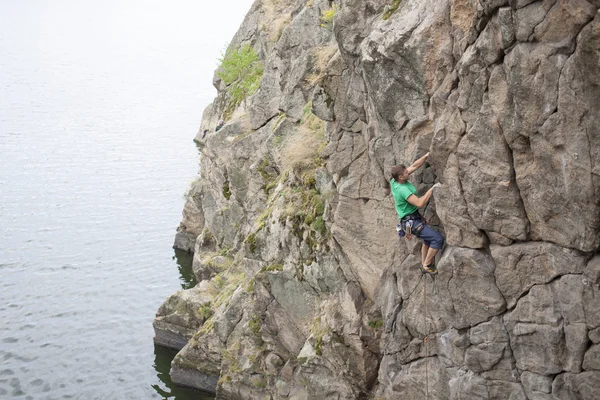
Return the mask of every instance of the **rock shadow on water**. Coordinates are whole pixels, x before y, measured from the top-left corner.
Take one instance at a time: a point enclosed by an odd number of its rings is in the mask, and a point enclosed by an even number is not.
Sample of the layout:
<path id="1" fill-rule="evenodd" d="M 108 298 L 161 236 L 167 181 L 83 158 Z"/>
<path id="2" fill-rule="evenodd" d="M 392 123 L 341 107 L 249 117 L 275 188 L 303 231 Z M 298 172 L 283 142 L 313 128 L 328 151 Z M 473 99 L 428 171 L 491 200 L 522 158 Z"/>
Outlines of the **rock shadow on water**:
<path id="1" fill-rule="evenodd" d="M 154 366 L 156 372 L 159 379 L 162 384 L 152 385 L 152 387 L 163 399 L 186 400 L 215 400 L 215 395 L 192 389 L 180 387 L 172 383 L 169 373 L 172 361 L 178 351 L 158 346 L 154 346 L 155 359 Z"/>
<path id="2" fill-rule="evenodd" d="M 182 289 L 189 289 L 194 287 L 197 285 L 197 281 L 193 272 L 192 266 L 194 253 L 193 253 L 178 249 L 174 249 L 174 254 L 173 258 L 176 262 L 178 267 Z"/>

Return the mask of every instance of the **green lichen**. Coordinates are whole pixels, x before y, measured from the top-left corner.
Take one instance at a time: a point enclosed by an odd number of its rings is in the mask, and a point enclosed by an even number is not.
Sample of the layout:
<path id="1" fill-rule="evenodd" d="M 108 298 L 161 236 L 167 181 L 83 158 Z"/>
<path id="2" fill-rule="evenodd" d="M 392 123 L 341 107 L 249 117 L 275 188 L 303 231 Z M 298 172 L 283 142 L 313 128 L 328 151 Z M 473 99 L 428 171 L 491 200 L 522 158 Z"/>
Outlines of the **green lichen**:
<path id="1" fill-rule="evenodd" d="M 231 195 L 230 187 L 229 182 L 227 179 L 223 184 L 223 188 L 222 192 L 224 197 L 228 200 L 230 199 Z"/>
<path id="2" fill-rule="evenodd" d="M 219 377 L 218 381 L 218 385 L 223 385 L 221 384 L 232 382 L 232 377 L 228 374 L 223 374 Z"/>
<path id="3" fill-rule="evenodd" d="M 317 356 L 321 356 L 322 354 L 322 344 L 323 342 L 322 337 L 317 337 L 315 343 L 315 352 Z"/>
<path id="4" fill-rule="evenodd" d="M 383 325 L 383 320 L 379 318 L 377 319 L 371 320 L 368 322 L 368 326 L 373 329 L 380 329 Z"/>
<path id="5" fill-rule="evenodd" d="M 383 12 L 382 19 L 385 20 L 389 19 L 399 7 L 401 3 L 402 0 L 392 0 L 390 4 L 386 5 Z"/>
<path id="6" fill-rule="evenodd" d="M 314 171 L 310 171 L 304 173 L 301 178 L 302 180 L 303 185 L 307 188 L 315 188 L 316 182 L 315 174 Z"/>
<path id="7" fill-rule="evenodd" d="M 321 22 L 322 22 L 321 26 L 324 27 L 332 22 L 337 11 L 337 5 L 333 4 L 331 8 L 323 11 L 320 17 Z"/>
<path id="8" fill-rule="evenodd" d="M 258 316 L 254 315 L 253 315 L 251 319 L 248 322 L 248 327 L 252 333 L 253 332 L 255 336 L 260 336 L 261 322 L 260 318 Z"/>
<path id="9" fill-rule="evenodd" d="M 204 320 L 208 320 L 214 313 L 213 309 L 211 307 L 211 303 L 209 302 L 200 306 L 199 311 L 200 314 Z"/>
<path id="10" fill-rule="evenodd" d="M 311 224 L 311 228 L 315 231 L 318 232 L 322 235 L 325 233 L 326 227 L 325 223 L 322 217 L 323 216 L 320 216 L 316 218 L 316 220 Z"/>
<path id="11" fill-rule="evenodd" d="M 254 254 L 257 248 L 257 244 L 256 233 L 251 233 L 245 238 L 244 242 L 247 243 L 249 249 L 252 254 Z"/>
<path id="12" fill-rule="evenodd" d="M 322 321 L 320 317 L 316 317 L 311 328 L 311 333 L 314 339 L 314 347 L 316 355 L 320 356 L 322 355 L 323 341 L 323 337 L 331 332 L 331 328 L 326 324 Z"/>
<path id="13" fill-rule="evenodd" d="M 250 294 L 254 292 L 255 288 L 255 278 L 250 279 L 245 286 L 245 291 Z"/>
<path id="14" fill-rule="evenodd" d="M 282 271 L 283 269 L 283 265 L 281 264 L 269 264 L 271 265 L 266 266 L 261 269 L 262 272 L 271 271 Z"/>
<path id="15" fill-rule="evenodd" d="M 276 122 L 273 127 L 272 131 L 274 132 L 276 129 L 286 116 L 286 115 L 284 112 L 280 112 L 280 113 Z M 277 136 L 275 139 L 281 138 L 281 136 Z"/>
<path id="16" fill-rule="evenodd" d="M 303 108 L 303 114 L 301 119 L 300 124 L 309 129 L 317 134 L 318 138 L 322 141 L 324 140 L 324 121 L 317 117 L 312 111 L 312 102 L 307 102 Z"/>
<path id="17" fill-rule="evenodd" d="M 211 318 L 206 321 L 205 321 L 200 330 L 201 335 L 202 334 L 206 334 L 213 330 L 214 326 L 214 320 Z"/>
<path id="18" fill-rule="evenodd" d="M 251 380 L 251 382 L 252 386 L 256 388 L 266 388 L 267 384 L 267 382 L 265 379 L 261 378 L 255 379 L 257 378 Z"/>
<path id="19" fill-rule="evenodd" d="M 269 195 L 271 190 L 277 186 L 277 181 L 269 181 L 271 182 L 267 182 L 263 187 L 263 189 L 264 193 L 268 196 Z"/>

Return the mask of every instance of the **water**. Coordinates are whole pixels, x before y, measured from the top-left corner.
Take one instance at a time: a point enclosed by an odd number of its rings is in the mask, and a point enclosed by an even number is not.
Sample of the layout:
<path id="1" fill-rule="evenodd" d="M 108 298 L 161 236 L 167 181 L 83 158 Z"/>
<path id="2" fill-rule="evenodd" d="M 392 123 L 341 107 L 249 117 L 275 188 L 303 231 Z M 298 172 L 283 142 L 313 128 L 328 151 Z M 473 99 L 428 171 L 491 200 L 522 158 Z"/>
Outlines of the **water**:
<path id="1" fill-rule="evenodd" d="M 213 19 L 197 0 L 157 1 L 25 1 L 0 0 L 0 399 L 205 399 L 213 397 L 171 386 L 168 373 L 172 352 L 153 347 L 152 319 L 160 304 L 177 289 L 193 286 L 189 255 L 175 253 L 171 247 L 184 202 L 183 193 L 197 173 L 198 153 L 192 141 L 200 122 L 202 110 L 215 94 L 210 85 L 217 52 L 202 47 L 202 19 Z M 252 1 L 245 0 L 220 40 L 211 39 L 216 50 L 232 36 Z"/>

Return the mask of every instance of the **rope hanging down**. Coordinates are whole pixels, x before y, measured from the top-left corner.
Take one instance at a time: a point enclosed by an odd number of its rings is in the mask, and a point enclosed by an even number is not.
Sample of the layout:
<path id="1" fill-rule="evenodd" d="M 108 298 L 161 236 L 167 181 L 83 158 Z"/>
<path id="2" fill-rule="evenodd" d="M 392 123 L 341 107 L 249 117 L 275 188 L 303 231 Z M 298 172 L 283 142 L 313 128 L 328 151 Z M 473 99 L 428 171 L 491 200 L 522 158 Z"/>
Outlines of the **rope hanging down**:
<path id="1" fill-rule="evenodd" d="M 424 339 L 426 353 L 425 360 L 425 369 L 426 375 L 425 373 L 426 381 L 426 400 L 429 400 L 428 381 L 428 344 L 430 333 L 430 327 L 427 321 L 428 312 L 427 301 L 427 279 L 428 281 L 427 275 L 423 275 L 424 279 L 424 297 L 425 309 L 424 318 L 424 323 L 427 328 L 427 334 Z"/>

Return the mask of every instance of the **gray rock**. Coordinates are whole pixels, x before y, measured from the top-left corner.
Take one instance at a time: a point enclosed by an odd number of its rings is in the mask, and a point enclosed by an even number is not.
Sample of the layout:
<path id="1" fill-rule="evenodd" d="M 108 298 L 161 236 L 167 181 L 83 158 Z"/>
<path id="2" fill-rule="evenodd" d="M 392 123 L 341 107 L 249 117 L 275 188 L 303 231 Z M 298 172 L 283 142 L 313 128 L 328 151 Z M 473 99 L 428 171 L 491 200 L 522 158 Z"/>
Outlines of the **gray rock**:
<path id="1" fill-rule="evenodd" d="M 185 290 L 181 290 L 169 297 L 161 306 L 156 313 L 156 317 L 153 322 L 155 332 L 155 336 L 154 340 L 156 344 L 166 347 L 174 348 L 180 350 L 188 341 L 205 321 L 205 315 L 201 313 L 200 308 L 210 303 L 212 296 L 206 294 L 204 288 L 196 288 Z"/>
<path id="2" fill-rule="evenodd" d="M 470 345 L 466 334 L 460 333 L 456 330 L 451 328 L 441 334 L 437 342 L 438 344 L 438 355 L 442 363 L 447 367 L 454 366 L 462 366 L 464 363 L 465 349 Z"/>
<path id="3" fill-rule="evenodd" d="M 454 376 L 449 382 L 450 394 L 450 399 L 462 400 L 473 399 L 490 399 L 485 379 L 475 374 L 471 370 L 458 376 Z"/>
<path id="4" fill-rule="evenodd" d="M 266 366 L 267 370 L 268 371 L 274 374 L 278 372 L 280 370 L 284 363 L 282 358 L 276 354 L 274 353 L 269 353 L 265 359 Z"/>
<path id="5" fill-rule="evenodd" d="M 521 375 L 521 382 L 526 393 L 528 398 L 535 399 L 551 399 L 551 395 L 553 378 L 549 376 L 541 375 L 533 373 L 528 371 L 524 371 Z"/>
<path id="6" fill-rule="evenodd" d="M 583 365 L 583 370 L 600 370 L 600 345 L 594 344 L 587 350 L 584 356 Z"/>
<path id="7" fill-rule="evenodd" d="M 503 312 L 507 306 L 495 283 L 494 276 L 494 264 L 492 258 L 482 251 L 464 248 L 449 247 L 445 252 L 438 265 L 439 273 L 437 280 L 437 287 L 441 297 L 448 300 L 441 304 L 447 313 L 446 317 L 448 324 L 457 329 L 473 326 Z"/>
<path id="8" fill-rule="evenodd" d="M 201 389 L 210 392 L 215 392 L 217 381 L 220 371 L 222 345 L 214 334 L 210 332 L 192 338 L 184 348 L 176 355 L 171 364 L 171 369 L 170 373 L 172 382 L 178 385 Z"/>
<path id="9" fill-rule="evenodd" d="M 218 381 L 218 377 L 204 374 L 203 373 L 193 369 L 180 368 L 176 366 L 173 366 L 170 371 L 171 380 L 175 383 L 180 386 L 203 390 L 210 393 L 216 393 L 216 390 Z"/>
<path id="10" fill-rule="evenodd" d="M 512 164 L 512 157 L 505 143 L 500 130 L 486 101 L 482 104 L 480 114 L 460 142 L 456 152 L 459 162 L 459 175 L 465 201 L 467 205 L 468 213 L 477 227 L 482 230 L 494 232 L 515 240 L 525 240 L 527 236 L 528 220 L 520 200 L 519 190 L 513 177 Z"/>
<path id="11" fill-rule="evenodd" d="M 575 275 L 566 275 L 548 285 L 541 285 L 532 287 L 527 295 L 520 299 L 513 312 L 507 313 L 504 319 L 510 338 L 510 344 L 516 360 L 517 367 L 521 370 L 525 370 L 543 375 L 557 374 L 563 371 L 580 372 L 584 354 L 588 344 L 587 331 L 583 303 L 583 285 L 579 276 Z"/>
<path id="12" fill-rule="evenodd" d="M 388 398 L 393 398 L 400 395 L 407 398 L 414 399 L 424 399 L 428 390 L 430 399 L 445 399 L 449 398 L 449 393 L 448 378 L 445 370 L 435 356 L 427 359 L 421 359 L 406 365 L 396 374 L 392 384 L 390 394 Z M 425 381 L 425 370 L 426 366 L 428 370 L 428 382 Z"/>
<path id="13" fill-rule="evenodd" d="M 590 173 L 592 167 L 589 154 L 596 154 L 596 140 L 589 141 L 583 127 L 597 124 L 592 117 L 583 117 L 588 103 L 586 99 L 596 98 L 595 85 L 573 83 L 586 81 L 578 74 L 588 66 L 584 61 L 583 50 L 579 47 L 568 61 L 564 55 L 556 54 L 554 47 L 538 44 L 517 44 L 506 57 L 502 68 L 497 67 L 493 70 L 489 85 L 492 107 L 499 118 L 503 133 L 513 153 L 516 180 L 531 226 L 531 239 L 549 241 L 588 252 L 599 246 L 596 192 L 596 185 Z M 580 33 L 591 46 L 586 55 L 598 51 L 593 44 L 598 42 L 595 18 Z M 567 142 L 562 134 L 565 131 L 573 132 Z M 581 94 L 575 95 L 573 84 L 580 88 Z M 585 76 L 593 76 L 596 71 L 589 69 Z M 518 86 L 511 86 L 510 82 L 519 82 Z"/>
<path id="14" fill-rule="evenodd" d="M 308 285 L 288 277 L 281 273 L 269 273 L 268 278 L 270 285 L 270 291 L 273 297 L 284 310 L 286 315 L 296 322 L 297 327 L 304 333 L 308 334 L 310 325 L 314 318 L 316 303 L 316 298 L 314 290 Z M 303 299 L 299 302 L 297 299 Z"/>
<path id="15" fill-rule="evenodd" d="M 511 245 L 507 247 L 491 245 L 491 253 L 496 265 L 495 273 L 496 283 L 507 303 L 508 308 L 514 307 L 519 297 L 536 284 L 548 283 L 558 276 L 570 273 L 582 273 L 584 268 L 586 257 L 570 249 L 562 248 L 551 243 L 537 242 L 529 242 Z"/>
<path id="16" fill-rule="evenodd" d="M 588 332 L 588 336 L 591 342 L 595 344 L 600 343 L 600 328 L 597 328 L 593 329 Z"/>
<path id="17" fill-rule="evenodd" d="M 186 200 L 183 211 L 183 219 L 178 227 L 173 247 L 190 252 L 194 252 L 195 243 L 196 239 L 204 227 L 205 221 L 201 203 L 202 191 L 202 185 L 201 185 L 193 181 L 186 196 Z"/>
<path id="18" fill-rule="evenodd" d="M 540 42 L 547 43 L 555 47 L 571 47 L 576 36 L 581 30 L 583 26 L 593 19 L 597 12 L 597 8 L 585 0 L 574 0 L 567 3 L 557 1 L 549 11 L 543 21 L 534 27 L 534 38 Z"/>
<path id="19" fill-rule="evenodd" d="M 459 175 L 458 159 L 456 155 L 451 155 L 448 159 L 448 163 L 444 172 L 443 186 L 438 190 L 434 191 L 434 196 L 437 207 L 439 217 L 445 228 L 447 245 L 474 248 L 483 248 L 487 243 L 486 236 L 477 227 L 469 215 L 466 202 L 462 194 Z"/>
<path id="20" fill-rule="evenodd" d="M 556 399 L 565 400 L 570 399 L 593 400 L 597 398 L 597 394 L 600 393 L 600 372 L 596 371 L 591 371 L 578 374 L 566 373 L 558 375 L 554 380 L 552 388 L 552 394 Z"/>

